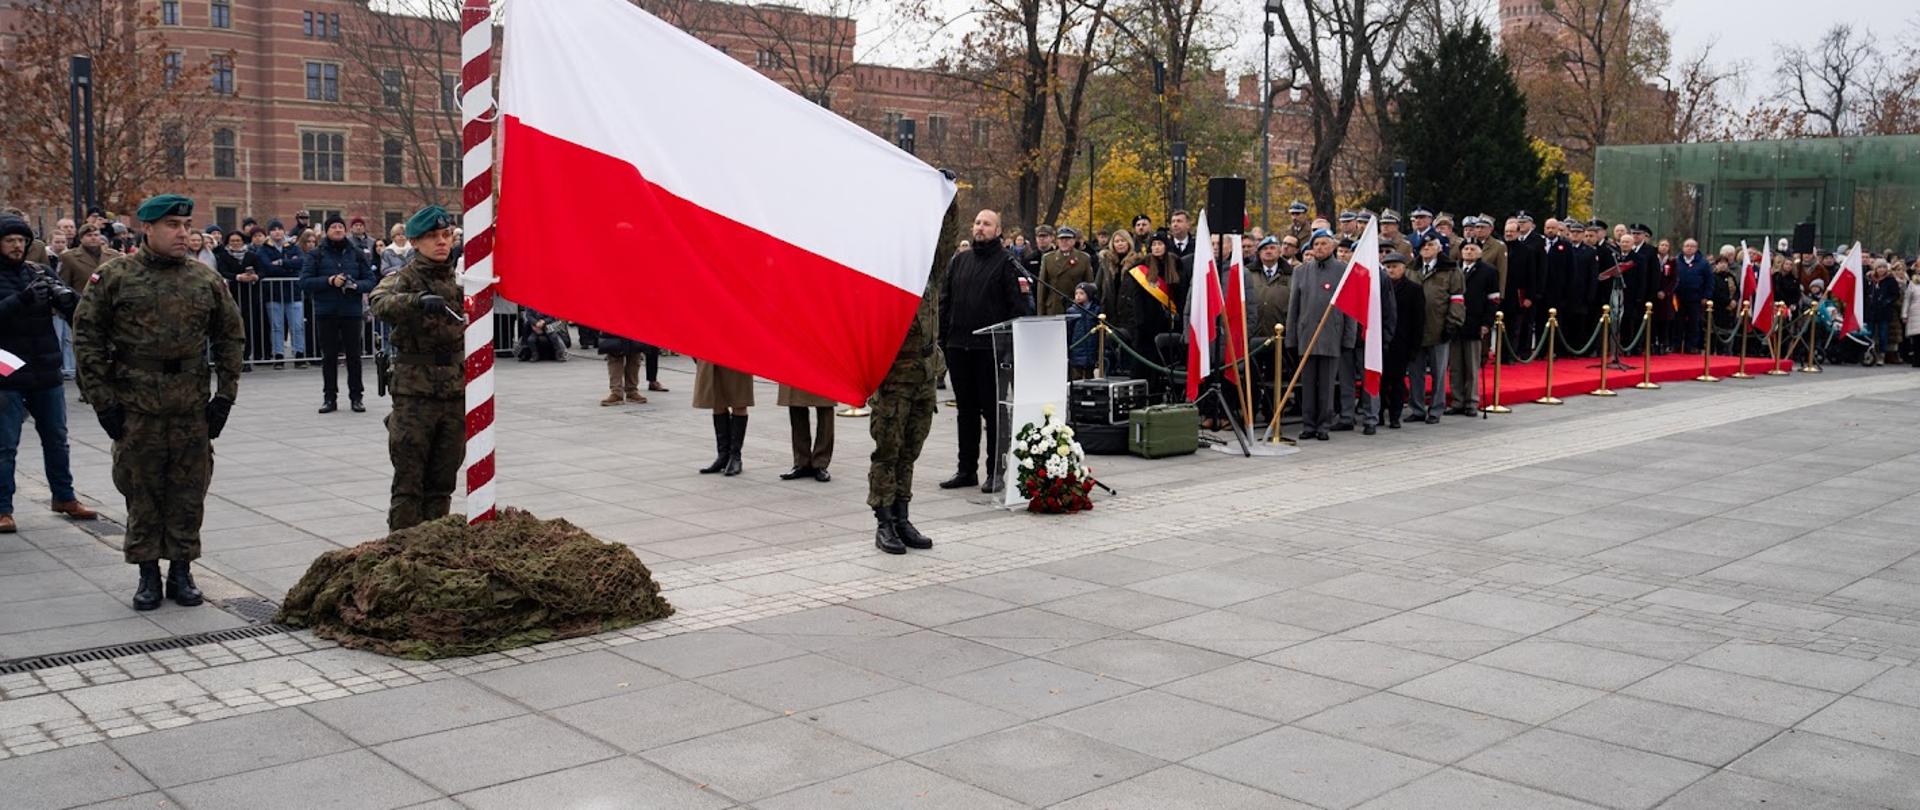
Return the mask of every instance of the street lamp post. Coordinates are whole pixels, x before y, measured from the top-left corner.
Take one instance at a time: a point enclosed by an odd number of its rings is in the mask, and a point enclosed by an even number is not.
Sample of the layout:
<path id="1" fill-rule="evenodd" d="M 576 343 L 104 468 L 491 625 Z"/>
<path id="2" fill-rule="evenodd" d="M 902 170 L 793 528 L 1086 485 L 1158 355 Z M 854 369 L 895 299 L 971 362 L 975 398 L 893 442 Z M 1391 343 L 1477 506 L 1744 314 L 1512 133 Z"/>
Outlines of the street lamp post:
<path id="1" fill-rule="evenodd" d="M 1263 98 L 1261 126 L 1261 225 L 1263 233 L 1271 233 L 1270 213 L 1271 149 L 1270 124 L 1273 108 L 1270 55 L 1271 43 L 1275 30 L 1272 16 L 1279 11 L 1280 0 L 1267 0 L 1264 7 L 1263 20 L 1263 75 L 1262 90 Z"/>

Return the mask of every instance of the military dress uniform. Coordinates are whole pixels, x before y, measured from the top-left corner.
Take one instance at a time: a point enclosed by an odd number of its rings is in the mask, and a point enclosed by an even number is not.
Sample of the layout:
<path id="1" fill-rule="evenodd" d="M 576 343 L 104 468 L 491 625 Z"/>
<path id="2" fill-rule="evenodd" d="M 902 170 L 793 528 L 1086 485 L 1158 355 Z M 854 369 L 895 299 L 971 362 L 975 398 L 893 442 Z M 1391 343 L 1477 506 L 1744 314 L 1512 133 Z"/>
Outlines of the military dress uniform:
<path id="1" fill-rule="evenodd" d="M 1042 316 L 1066 314 L 1072 302 L 1073 291 L 1078 284 L 1095 281 L 1094 265 L 1088 254 L 1077 249 L 1069 251 L 1056 249 L 1042 257 L 1040 264 L 1039 285 L 1035 292 L 1038 304 L 1037 313 Z M 1061 229 L 1071 235 L 1071 229 Z"/>
<path id="2" fill-rule="evenodd" d="M 380 282 L 370 296 L 372 314 L 392 327 L 388 340 L 393 352 L 393 409 L 387 420 L 390 458 L 394 468 L 388 523 L 389 531 L 397 531 L 447 515 L 464 455 L 465 428 L 464 321 L 450 309 L 463 300 L 452 259 L 435 263 L 417 248 L 406 265 Z M 428 206 L 406 222 L 409 239 L 418 239 L 433 231 L 452 227 L 451 217 L 440 206 Z"/>
<path id="3" fill-rule="evenodd" d="M 870 434 L 875 444 L 868 475 L 869 492 L 867 502 L 876 516 L 876 547 L 888 553 L 903 554 L 908 548 L 929 549 L 933 543 L 908 521 L 914 466 L 927 439 L 936 404 L 936 360 L 938 356 L 939 296 L 934 292 L 943 288 L 950 257 L 945 247 L 955 242 L 958 225 L 957 202 L 945 214 L 925 291 L 897 355 L 871 401 Z"/>
<path id="4" fill-rule="evenodd" d="M 133 605 L 144 611 L 158 606 L 161 598 L 158 560 L 170 560 L 165 592 L 179 604 L 191 607 L 203 601 L 191 578 L 190 565 L 201 553 L 200 531 L 213 467 L 212 441 L 220 435 L 235 400 L 243 363 L 244 339 L 239 310 L 215 270 L 189 258 L 174 258 L 142 246 L 136 253 L 105 261 L 91 277 L 75 314 L 73 341 L 79 385 L 112 440 L 112 479 L 126 500 L 128 518 L 123 546 L 124 560 L 141 567 L 141 583 Z M 192 216 L 193 201 L 174 194 L 147 199 L 138 209 L 137 218 L 149 224 L 171 216 Z M 205 361 L 210 348 L 214 363 L 211 376 Z"/>

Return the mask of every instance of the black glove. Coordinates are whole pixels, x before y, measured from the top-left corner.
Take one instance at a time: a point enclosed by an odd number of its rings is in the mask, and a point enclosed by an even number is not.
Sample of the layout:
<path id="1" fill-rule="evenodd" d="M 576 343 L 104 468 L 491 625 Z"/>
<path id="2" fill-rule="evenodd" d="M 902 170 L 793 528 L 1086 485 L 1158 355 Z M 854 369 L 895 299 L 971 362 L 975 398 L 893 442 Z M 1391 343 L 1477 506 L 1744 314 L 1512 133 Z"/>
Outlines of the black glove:
<path id="1" fill-rule="evenodd" d="M 125 413 L 123 407 L 116 404 L 96 412 L 97 418 L 102 427 L 111 440 L 118 441 L 124 437 L 125 429 Z"/>
<path id="2" fill-rule="evenodd" d="M 30 307 L 38 307 L 47 304 L 52 297 L 47 285 L 48 278 L 43 275 L 36 275 L 20 293 L 23 303 Z"/>
<path id="3" fill-rule="evenodd" d="M 430 314 L 437 314 L 449 308 L 446 299 L 434 293 L 421 293 L 417 298 L 418 303 L 422 310 Z"/>
<path id="4" fill-rule="evenodd" d="M 208 427 L 208 436 L 210 440 L 216 439 L 220 436 L 229 417 L 233 404 L 231 400 L 216 397 L 208 402 L 206 408 L 206 415 Z"/>

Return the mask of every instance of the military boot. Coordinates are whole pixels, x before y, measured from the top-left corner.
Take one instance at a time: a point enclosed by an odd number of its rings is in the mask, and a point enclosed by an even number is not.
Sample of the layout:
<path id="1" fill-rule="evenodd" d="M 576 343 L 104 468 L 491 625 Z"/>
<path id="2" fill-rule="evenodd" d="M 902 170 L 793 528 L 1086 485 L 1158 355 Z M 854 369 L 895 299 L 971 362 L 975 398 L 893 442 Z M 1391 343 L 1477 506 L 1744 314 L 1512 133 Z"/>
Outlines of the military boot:
<path id="1" fill-rule="evenodd" d="M 933 542 L 909 522 L 909 501 L 903 499 L 895 502 L 892 507 L 895 532 L 902 544 L 907 548 L 919 550 L 931 549 Z"/>
<path id="2" fill-rule="evenodd" d="M 154 561 L 139 563 L 139 582 L 133 598 L 133 607 L 139 611 L 147 611 L 155 609 L 160 605 L 163 597 L 162 583 L 159 563 Z"/>
<path id="3" fill-rule="evenodd" d="M 169 564 L 165 588 L 167 596 L 180 606 L 190 607 L 202 604 L 203 600 L 202 594 L 193 581 L 191 573 L 191 563 L 187 561 L 173 561 Z"/>
<path id="4" fill-rule="evenodd" d="M 747 426 L 748 416 L 743 414 L 731 417 L 731 438 L 728 456 L 728 460 L 724 469 L 724 476 L 738 476 L 742 471 L 742 450 Z"/>
<path id="5" fill-rule="evenodd" d="M 886 553 L 898 555 L 906 553 L 907 548 L 898 534 L 896 522 L 891 507 L 873 507 L 877 527 L 875 537 L 875 546 Z"/>
<path id="6" fill-rule="evenodd" d="M 706 467 L 700 469 L 698 473 L 705 474 L 720 473 L 726 468 L 730 459 L 730 452 L 732 444 L 730 415 L 723 413 L 719 413 L 712 416 L 715 434 L 717 454 L 714 462 Z"/>

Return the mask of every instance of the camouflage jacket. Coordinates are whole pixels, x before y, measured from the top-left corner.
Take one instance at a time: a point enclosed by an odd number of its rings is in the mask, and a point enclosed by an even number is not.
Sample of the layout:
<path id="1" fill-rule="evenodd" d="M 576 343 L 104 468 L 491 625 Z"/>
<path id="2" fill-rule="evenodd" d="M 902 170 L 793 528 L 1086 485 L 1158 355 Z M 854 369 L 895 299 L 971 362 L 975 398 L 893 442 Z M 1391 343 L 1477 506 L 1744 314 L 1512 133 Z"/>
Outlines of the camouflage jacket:
<path id="1" fill-rule="evenodd" d="M 936 245 L 926 286 L 898 353 L 881 384 L 881 388 L 904 385 L 932 385 L 935 381 L 935 357 L 939 327 L 939 290 L 943 287 L 959 228 L 957 203 L 951 205 L 943 219 L 939 240 Z"/>
<path id="2" fill-rule="evenodd" d="M 201 413 L 210 396 L 234 400 L 243 365 L 244 334 L 239 311 L 224 282 L 212 269 L 195 260 L 167 258 L 145 249 L 104 262 L 93 275 L 75 312 L 73 342 L 80 388 L 98 411 L 120 404 L 130 411 L 153 414 Z M 205 362 L 210 347 L 217 387 L 212 386 Z"/>
<path id="3" fill-rule="evenodd" d="M 370 296 L 372 314 L 393 326 L 390 341 L 394 358 L 392 391 L 393 395 L 445 399 L 464 398 L 464 322 L 443 313 L 426 313 L 417 302 L 418 295 L 429 292 L 442 296 L 456 312 L 462 305 L 462 294 L 454 274 L 454 262 L 434 263 L 416 250 L 407 265 L 381 281 Z"/>

